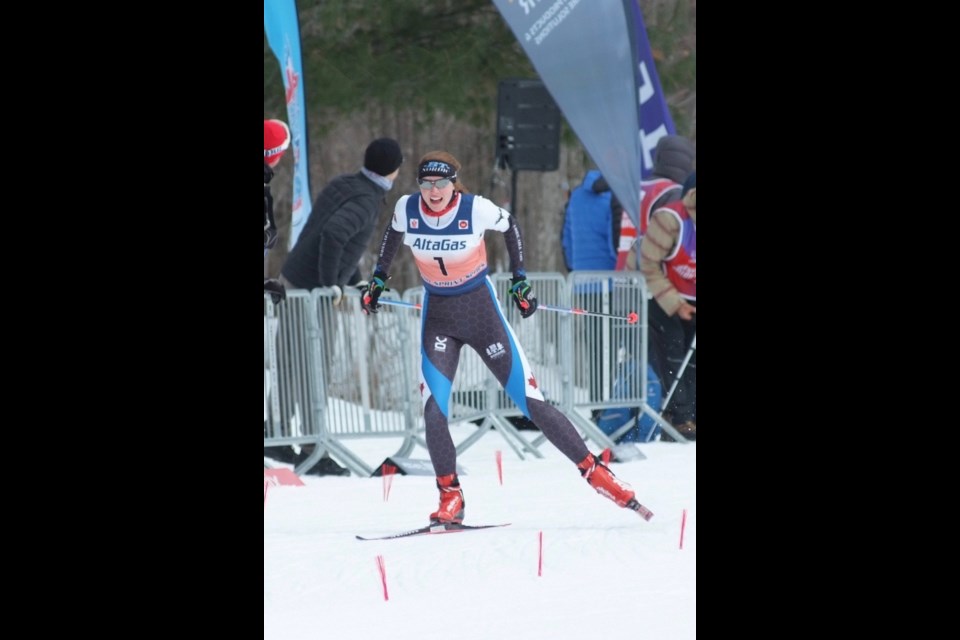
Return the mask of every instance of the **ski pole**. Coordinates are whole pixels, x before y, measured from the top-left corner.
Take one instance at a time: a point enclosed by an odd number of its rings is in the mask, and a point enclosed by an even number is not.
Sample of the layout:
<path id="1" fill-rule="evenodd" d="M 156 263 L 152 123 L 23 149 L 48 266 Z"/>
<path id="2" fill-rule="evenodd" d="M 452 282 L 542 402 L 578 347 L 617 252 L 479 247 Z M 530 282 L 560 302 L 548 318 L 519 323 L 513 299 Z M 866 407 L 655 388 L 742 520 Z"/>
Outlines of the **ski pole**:
<path id="1" fill-rule="evenodd" d="M 673 381 L 666 397 L 661 407 L 661 414 L 665 411 L 683 375 L 696 348 L 696 335 L 695 333 L 690 347 Z"/>
<path id="2" fill-rule="evenodd" d="M 639 322 L 639 315 L 635 312 L 631 312 L 624 316 L 587 311 L 588 310 L 577 308 L 563 308 L 542 304 L 538 304 L 538 309 L 571 314 L 613 318 L 614 319 L 625 320 L 630 324 L 635 324 Z M 377 302 L 383 304 L 406 307 L 410 308 L 421 309 L 421 304 L 407 302 L 398 300 L 381 299 Z"/>
<path id="3" fill-rule="evenodd" d="M 613 318 L 614 319 L 625 320 L 630 324 L 636 324 L 639 320 L 639 315 L 635 312 L 630 312 L 625 316 L 588 311 L 580 308 L 566 308 L 556 307 L 540 303 L 538 309 L 571 314 Z"/>

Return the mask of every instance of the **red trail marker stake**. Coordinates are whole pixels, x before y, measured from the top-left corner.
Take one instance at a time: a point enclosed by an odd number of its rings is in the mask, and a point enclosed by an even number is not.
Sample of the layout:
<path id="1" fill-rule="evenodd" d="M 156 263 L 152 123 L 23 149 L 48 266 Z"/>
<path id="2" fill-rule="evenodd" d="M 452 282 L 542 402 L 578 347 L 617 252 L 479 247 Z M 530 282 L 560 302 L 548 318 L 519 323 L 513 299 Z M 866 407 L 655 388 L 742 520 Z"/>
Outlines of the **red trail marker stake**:
<path id="1" fill-rule="evenodd" d="M 388 601 L 389 600 L 387 584 L 385 570 L 385 562 L 382 555 L 377 555 L 376 558 L 377 567 L 380 574 L 382 584 L 384 601 Z"/>
<path id="2" fill-rule="evenodd" d="M 542 577 L 543 552 L 543 534 L 542 529 L 539 533 L 539 549 L 538 572 L 538 577 Z"/>
<path id="3" fill-rule="evenodd" d="M 502 463 L 502 450 L 495 450 L 495 459 L 497 468 L 499 483 L 502 487 L 503 484 Z"/>
<path id="4" fill-rule="evenodd" d="M 392 483 L 397 471 L 397 467 L 386 463 L 383 463 L 381 471 L 382 471 L 383 489 L 383 500 L 384 502 L 388 501 L 389 496 L 392 485 Z"/>
<path id="5" fill-rule="evenodd" d="M 685 527 L 687 516 L 687 510 L 683 508 L 682 515 L 681 525 L 680 532 L 680 536 L 679 549 L 683 550 L 683 543 Z"/>

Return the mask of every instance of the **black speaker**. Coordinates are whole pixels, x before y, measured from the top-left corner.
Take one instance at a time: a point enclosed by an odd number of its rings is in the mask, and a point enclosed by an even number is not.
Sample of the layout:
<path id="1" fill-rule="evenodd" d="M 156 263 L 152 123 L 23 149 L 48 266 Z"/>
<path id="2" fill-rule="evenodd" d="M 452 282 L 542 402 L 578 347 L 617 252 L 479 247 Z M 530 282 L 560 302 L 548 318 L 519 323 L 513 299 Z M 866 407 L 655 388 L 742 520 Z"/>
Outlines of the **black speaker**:
<path id="1" fill-rule="evenodd" d="M 500 80 L 498 96 L 497 135 L 497 156 L 499 167 L 520 170 L 554 171 L 559 168 L 561 112 L 541 80 L 521 79 Z"/>

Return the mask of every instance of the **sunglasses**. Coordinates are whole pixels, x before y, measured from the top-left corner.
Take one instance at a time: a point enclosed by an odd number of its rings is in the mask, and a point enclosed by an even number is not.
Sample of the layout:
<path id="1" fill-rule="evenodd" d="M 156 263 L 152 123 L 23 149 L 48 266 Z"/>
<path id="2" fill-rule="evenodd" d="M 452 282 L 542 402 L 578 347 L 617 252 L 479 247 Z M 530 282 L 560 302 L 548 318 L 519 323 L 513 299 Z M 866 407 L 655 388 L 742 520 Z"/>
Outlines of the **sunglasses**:
<path id="1" fill-rule="evenodd" d="M 432 189 L 434 187 L 441 189 L 445 188 L 453 182 L 453 180 L 449 178 L 442 178 L 434 181 L 423 179 L 417 179 L 421 189 L 428 190 Z"/>

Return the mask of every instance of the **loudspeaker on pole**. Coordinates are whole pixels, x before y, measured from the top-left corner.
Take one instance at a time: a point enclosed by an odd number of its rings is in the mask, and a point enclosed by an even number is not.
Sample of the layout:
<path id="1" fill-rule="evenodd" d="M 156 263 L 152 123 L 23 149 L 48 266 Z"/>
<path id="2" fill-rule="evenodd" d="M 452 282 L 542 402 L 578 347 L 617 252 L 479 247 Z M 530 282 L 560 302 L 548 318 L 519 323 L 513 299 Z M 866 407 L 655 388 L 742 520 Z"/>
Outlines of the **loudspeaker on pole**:
<path id="1" fill-rule="evenodd" d="M 508 168 L 514 171 L 525 170 L 553 171 L 559 169 L 561 111 L 540 79 L 504 79 L 499 82 L 497 125 L 497 159 L 499 168 Z"/>

